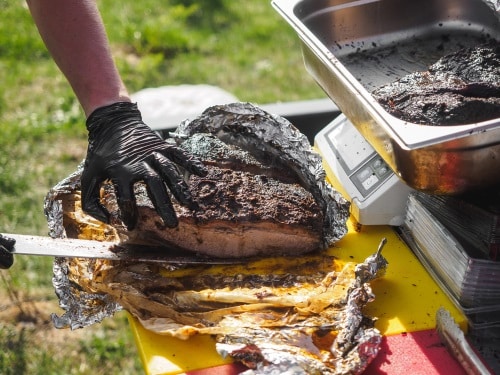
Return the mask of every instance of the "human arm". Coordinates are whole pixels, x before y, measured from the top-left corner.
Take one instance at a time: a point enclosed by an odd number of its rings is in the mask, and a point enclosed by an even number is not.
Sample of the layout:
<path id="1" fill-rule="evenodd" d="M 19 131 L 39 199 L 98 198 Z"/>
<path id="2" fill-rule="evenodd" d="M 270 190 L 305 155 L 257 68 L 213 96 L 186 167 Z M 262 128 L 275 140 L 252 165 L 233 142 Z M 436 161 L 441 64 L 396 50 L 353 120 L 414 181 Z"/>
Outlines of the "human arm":
<path id="1" fill-rule="evenodd" d="M 133 188 L 135 182 L 142 181 L 146 183 L 151 200 L 167 227 L 177 226 L 177 219 L 166 189 L 165 183 L 180 203 L 195 207 L 186 185 L 175 165 L 180 165 L 190 172 L 198 174 L 205 174 L 203 164 L 178 148 L 163 141 L 144 123 L 137 107 L 132 103 L 114 62 L 103 23 L 94 0 L 28 0 L 28 5 L 42 38 L 55 61 L 71 85 L 87 117 L 86 125 L 89 132 L 89 146 L 82 176 L 82 207 L 86 212 L 100 220 L 108 223 L 109 214 L 99 201 L 99 189 L 102 182 L 109 179 L 114 184 L 122 220 L 130 231 L 135 227 L 137 220 L 137 210 Z"/>
<path id="2" fill-rule="evenodd" d="M 129 102 L 130 98 L 113 60 L 104 26 L 95 1 L 91 0 L 27 0 L 30 11 L 42 38 L 57 65 L 66 77 L 79 101 L 87 117 L 96 109 L 117 102 Z"/>

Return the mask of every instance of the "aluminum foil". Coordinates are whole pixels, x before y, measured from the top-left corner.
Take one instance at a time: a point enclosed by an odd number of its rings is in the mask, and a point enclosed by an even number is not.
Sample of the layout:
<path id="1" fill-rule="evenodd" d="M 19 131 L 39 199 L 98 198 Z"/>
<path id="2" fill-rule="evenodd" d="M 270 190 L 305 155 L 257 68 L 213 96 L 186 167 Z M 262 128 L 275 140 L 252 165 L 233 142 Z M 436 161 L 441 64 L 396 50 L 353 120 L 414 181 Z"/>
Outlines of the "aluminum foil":
<path id="1" fill-rule="evenodd" d="M 376 253 L 375 253 L 370 256 L 362 263 L 357 265 L 355 271 L 356 276 L 360 284 L 367 283 L 376 278 L 381 277 L 385 274 L 388 263 L 386 259 L 382 255 L 382 250 L 385 245 L 387 241 L 386 238 L 382 238 Z"/>
<path id="2" fill-rule="evenodd" d="M 121 306 L 106 294 L 98 293 L 92 293 L 83 290 L 70 281 L 69 260 L 66 258 L 55 258 L 53 265 L 53 285 L 60 305 L 66 312 L 60 317 L 55 314 L 51 315 L 53 323 L 56 328 L 69 328 L 73 329 L 82 328 L 89 325 L 100 322 L 105 318 L 111 316 L 116 312 L 121 310 Z M 83 161 L 78 167 L 76 171 L 60 182 L 51 189 L 46 196 L 44 203 L 44 211 L 48 222 L 49 234 L 52 238 L 66 238 L 67 236 L 63 218 L 64 214 L 60 196 L 66 194 L 71 194 L 80 189 L 80 181 L 83 168 Z M 92 273 L 92 269 L 89 269 L 89 278 Z"/>
<path id="3" fill-rule="evenodd" d="M 483 0 L 489 7 L 495 11 L 497 18 L 499 18 L 500 20 L 500 0 Z"/>
<path id="4" fill-rule="evenodd" d="M 366 327 L 366 318 L 362 313 L 362 308 L 368 303 L 373 301 L 375 297 L 368 282 L 384 274 L 388 263 L 381 254 L 381 250 L 384 240 L 377 252 L 355 267 L 356 276 L 348 287 L 347 299 L 343 311 L 337 316 L 338 320 L 335 324 L 335 329 L 338 333 L 328 352 L 323 349 L 323 353 L 317 353 L 318 348 L 309 340 L 313 336 L 307 334 L 306 324 L 297 323 L 294 327 L 285 327 L 268 330 L 263 329 L 250 332 L 243 332 L 239 329 L 237 334 L 226 334 L 216 345 L 217 351 L 224 357 L 229 356 L 246 364 L 250 369 L 242 374 L 249 375 L 282 374 L 298 375 L 307 374 L 329 375 L 348 374 L 361 374 L 377 355 L 380 349 L 382 337 L 378 329 Z M 319 329 L 323 329 L 325 335 L 328 330 L 328 326 L 323 324 Z"/>
<path id="5" fill-rule="evenodd" d="M 378 354 L 382 340 L 380 332 L 373 327 L 374 320 L 362 314 L 363 307 L 375 299 L 369 282 L 383 274 L 388 263 L 378 251 L 360 264 L 348 263 L 338 270 L 337 260 L 333 256 L 319 255 L 296 258 L 266 259 L 265 263 L 252 263 L 241 266 L 218 266 L 224 269 L 220 273 L 213 267 L 200 266 L 172 276 L 173 270 L 156 264 L 86 260 L 68 262 L 64 268 L 58 262 L 62 290 L 73 292 L 64 294 L 71 310 L 57 320 L 59 328 L 65 325 L 75 328 L 82 326 L 74 318 L 96 321 L 104 317 L 111 311 L 105 309 L 118 301 L 150 331 L 183 339 L 200 334 L 210 334 L 216 338 L 216 349 L 223 358 L 229 356 L 250 368 L 244 374 L 361 374 Z M 100 295 L 110 300 L 95 299 L 96 294 L 87 290 L 101 291 Z"/>
<path id="6" fill-rule="evenodd" d="M 93 293 L 83 289 L 71 281 L 69 262 L 67 258 L 55 258 L 53 266 L 53 283 L 60 306 L 66 312 L 61 316 L 54 314 L 50 314 L 55 328 L 69 328 L 74 329 L 83 328 L 92 324 L 101 322 L 104 318 L 112 316 L 118 311 L 123 310 L 113 297 L 103 293 Z M 93 277 L 92 262 L 91 260 L 88 269 L 88 278 Z"/>
<path id="7" fill-rule="evenodd" d="M 83 161 L 78 167 L 76 171 L 53 187 L 46 195 L 44 203 L 44 212 L 47 220 L 49 232 L 49 236 L 53 238 L 66 238 L 66 232 L 63 223 L 63 208 L 61 202 L 58 198 L 61 194 L 68 194 L 80 189 L 80 181 L 83 168 Z"/>
<path id="8" fill-rule="evenodd" d="M 271 115 L 248 103 L 235 103 L 208 108 L 198 119 L 183 122 L 169 141 L 176 139 L 180 142 L 183 138 L 197 132 L 207 131 L 216 135 L 227 143 L 233 143 L 247 149 L 254 149 L 259 157 L 272 157 L 297 173 L 304 186 L 310 190 L 323 208 L 326 218 L 324 228 L 324 243 L 325 249 L 343 236 L 347 231 L 346 222 L 348 218 L 348 202 L 326 182 L 321 157 L 313 151 L 306 137 L 302 134 L 285 119 L 278 116 Z M 102 321 L 105 317 L 112 316 L 117 310 L 121 309 L 120 305 L 106 294 L 82 289 L 74 280 L 76 275 L 71 275 L 70 260 L 63 258 L 54 260 L 53 279 L 55 291 L 65 312 L 62 316 L 52 315 L 54 326 L 61 328 L 80 328 Z M 83 164 L 76 171 L 51 189 L 46 197 L 44 206 L 49 228 L 50 236 L 60 238 L 67 237 L 61 196 L 78 192 L 80 188 L 80 180 Z M 86 266 L 87 277 L 92 279 L 95 262 L 91 261 Z M 96 224 L 95 232 L 109 230 Z M 234 124 L 230 127 L 226 125 L 230 122 Z M 234 126 L 235 121 L 239 126 Z"/>
<path id="9" fill-rule="evenodd" d="M 183 339 L 202 334 L 207 334 L 215 337 L 217 350 L 222 357 L 229 356 L 249 367 L 247 374 L 361 374 L 379 352 L 382 339 L 380 332 L 373 327 L 374 319 L 363 315 L 362 309 L 375 298 L 368 282 L 381 275 L 387 264 L 379 252 L 358 265 L 352 262 L 341 264 L 332 255 L 321 254 L 298 258 L 271 258 L 242 265 L 225 266 L 193 266 L 173 272 L 154 264 L 130 262 L 79 262 L 70 266 L 78 277 L 72 277 L 74 283 L 85 289 L 106 291 L 120 301 L 123 307 L 137 318 L 146 329 L 161 335 L 167 335 Z"/>

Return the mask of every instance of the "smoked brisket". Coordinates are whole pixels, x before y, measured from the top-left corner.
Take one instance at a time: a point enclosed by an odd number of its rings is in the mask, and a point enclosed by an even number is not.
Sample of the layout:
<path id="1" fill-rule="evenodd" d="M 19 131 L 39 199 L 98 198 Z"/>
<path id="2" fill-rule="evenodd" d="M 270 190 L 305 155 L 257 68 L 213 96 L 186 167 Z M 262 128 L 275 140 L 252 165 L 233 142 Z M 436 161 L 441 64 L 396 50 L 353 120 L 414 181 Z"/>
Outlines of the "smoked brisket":
<path id="1" fill-rule="evenodd" d="M 203 161 L 209 172 L 207 176 L 186 175 L 185 180 L 198 208 L 193 209 L 183 206 L 170 196 L 179 221 L 178 228 L 167 228 L 149 200 L 144 184 L 136 183 L 135 192 L 139 214 L 138 226 L 132 231 L 126 231 L 120 220 L 112 183 L 105 185 L 101 201 L 111 214 L 111 223 L 118 232 L 122 241 L 134 243 L 164 244 L 184 250 L 201 254 L 220 257 L 272 256 L 301 254 L 328 247 L 346 232 L 345 225 L 348 215 L 348 203 L 326 183 L 320 157 L 312 149 L 306 137 L 284 119 L 271 115 L 248 103 L 235 103 L 209 108 L 198 118 L 180 125 L 174 137 L 179 146 Z"/>
<path id="2" fill-rule="evenodd" d="M 469 124 L 500 118 L 500 44 L 494 40 L 489 43 L 472 48 L 465 48 L 443 57 L 429 67 L 427 71 L 413 73 L 403 77 L 394 82 L 376 89 L 372 94 L 388 113 L 407 122 L 426 125 L 460 125 Z"/>
<path id="3" fill-rule="evenodd" d="M 139 215 L 137 228 L 131 232 L 126 231 L 119 222 L 116 201 L 113 190 L 110 185 L 105 189 L 104 204 L 115 218 L 114 222 L 121 235 L 127 237 L 129 242 L 140 242 L 164 244 L 206 255 L 221 257 L 237 257 L 275 255 L 294 255 L 308 252 L 321 248 L 323 217 L 320 207 L 311 194 L 296 182 L 290 182 L 286 171 L 281 171 L 286 182 L 281 181 L 272 175 L 278 176 L 280 171 L 263 167 L 261 172 L 256 171 L 256 164 L 238 163 L 234 160 L 220 159 L 220 166 L 213 160 L 207 162 L 209 172 L 207 176 L 201 177 L 191 174 L 187 181 L 189 189 L 199 208 L 195 211 L 179 204 L 172 198 L 179 222 L 178 228 L 169 228 L 164 226 L 161 219 L 154 209 L 148 197 L 144 186 L 137 184 L 136 193 Z"/>

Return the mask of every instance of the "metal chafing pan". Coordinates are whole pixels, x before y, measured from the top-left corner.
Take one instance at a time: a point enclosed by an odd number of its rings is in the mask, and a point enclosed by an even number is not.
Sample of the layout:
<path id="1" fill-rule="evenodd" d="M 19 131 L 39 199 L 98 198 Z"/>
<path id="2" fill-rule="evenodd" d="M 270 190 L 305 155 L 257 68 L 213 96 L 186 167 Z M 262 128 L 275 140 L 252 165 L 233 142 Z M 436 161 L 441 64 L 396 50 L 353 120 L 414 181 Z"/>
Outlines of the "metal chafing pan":
<path id="1" fill-rule="evenodd" d="M 301 42 L 306 69 L 334 102 L 401 179 L 414 189 L 437 194 L 456 194 L 500 183 L 500 118 L 478 123 L 453 126 L 420 125 L 403 121 L 388 114 L 375 100 L 370 93 L 377 87 L 391 82 L 409 73 L 424 70 L 442 56 L 461 48 L 477 45 L 491 39 L 500 40 L 500 25 L 498 7 L 484 0 L 363 0 L 357 1 L 335 0 L 273 0 L 272 5 L 297 33 Z"/>

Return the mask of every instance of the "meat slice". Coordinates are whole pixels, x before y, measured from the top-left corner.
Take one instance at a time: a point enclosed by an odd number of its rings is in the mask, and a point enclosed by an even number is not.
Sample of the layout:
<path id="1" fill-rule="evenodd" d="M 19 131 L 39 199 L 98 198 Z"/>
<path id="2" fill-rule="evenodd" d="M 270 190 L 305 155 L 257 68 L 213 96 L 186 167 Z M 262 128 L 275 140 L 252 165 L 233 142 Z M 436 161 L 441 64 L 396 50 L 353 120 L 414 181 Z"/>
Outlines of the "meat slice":
<path id="1" fill-rule="evenodd" d="M 445 56 L 429 67 L 428 71 L 412 73 L 394 82 L 377 89 L 372 93 L 375 98 L 384 108 L 390 114 L 408 122 L 427 125 L 460 125 L 486 121 L 500 117 L 500 44 L 495 41 L 473 48 L 462 49 L 449 55 Z"/>

